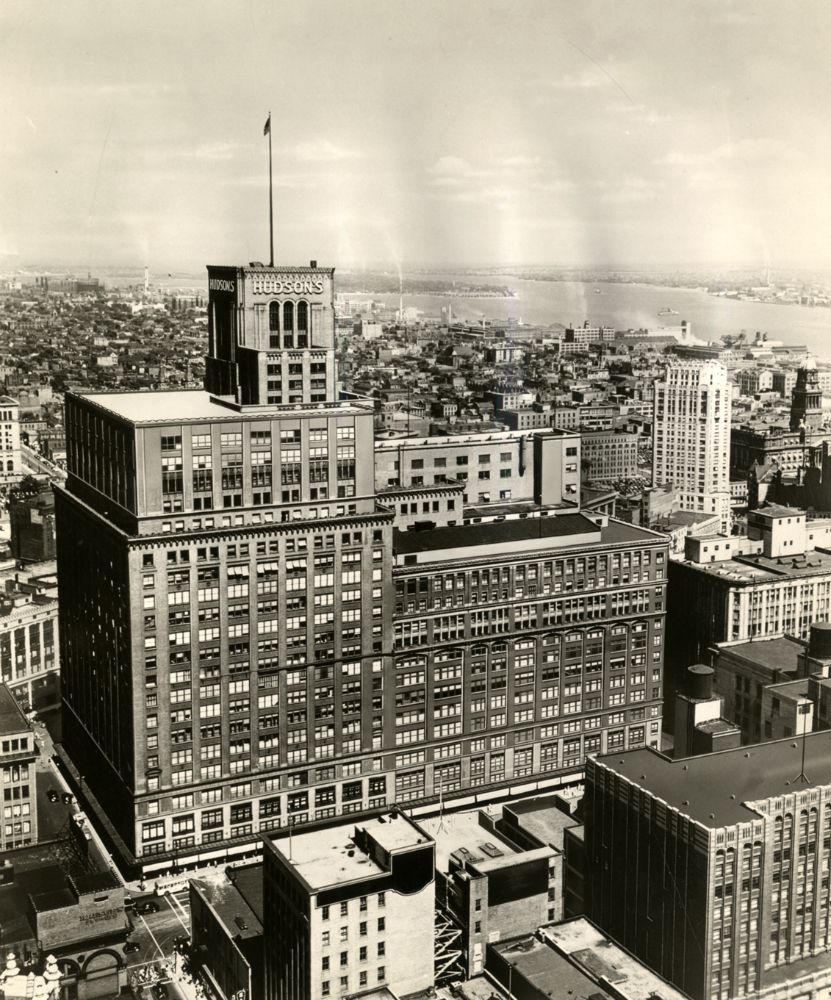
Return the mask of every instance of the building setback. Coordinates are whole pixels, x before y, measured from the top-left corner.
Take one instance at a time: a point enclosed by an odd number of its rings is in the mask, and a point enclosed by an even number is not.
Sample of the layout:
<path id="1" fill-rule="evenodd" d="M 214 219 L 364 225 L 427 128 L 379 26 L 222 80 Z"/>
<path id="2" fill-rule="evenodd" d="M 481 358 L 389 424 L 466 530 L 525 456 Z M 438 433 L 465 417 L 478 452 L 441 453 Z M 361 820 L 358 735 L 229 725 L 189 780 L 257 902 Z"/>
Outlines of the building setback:
<path id="1" fill-rule="evenodd" d="M 586 767 L 585 816 L 587 916 L 637 958 L 696 1000 L 727 1000 L 747 996 L 774 998 L 823 995 L 831 984 L 828 857 L 831 846 L 831 746 L 827 732 L 808 735 L 798 742 L 784 740 L 673 761 L 651 748 L 589 760 Z"/>
<path id="2" fill-rule="evenodd" d="M 376 473 L 372 403 L 335 400 L 333 272 L 322 268 L 209 268 L 209 345 L 205 391 L 67 394 L 68 481 L 56 490 L 61 608 L 64 751 L 100 804 L 121 862 L 149 872 L 257 847 L 259 833 L 409 801 L 524 784 L 540 772 L 551 785 L 579 773 L 585 753 L 659 742 L 667 545 L 659 535 L 579 510 L 579 435 L 555 431 L 434 439 L 380 446 Z M 476 482 L 465 510 L 459 477 L 448 487 L 450 462 Z M 498 502 L 492 480 L 520 493 Z M 421 520 L 434 530 L 400 530 Z"/>

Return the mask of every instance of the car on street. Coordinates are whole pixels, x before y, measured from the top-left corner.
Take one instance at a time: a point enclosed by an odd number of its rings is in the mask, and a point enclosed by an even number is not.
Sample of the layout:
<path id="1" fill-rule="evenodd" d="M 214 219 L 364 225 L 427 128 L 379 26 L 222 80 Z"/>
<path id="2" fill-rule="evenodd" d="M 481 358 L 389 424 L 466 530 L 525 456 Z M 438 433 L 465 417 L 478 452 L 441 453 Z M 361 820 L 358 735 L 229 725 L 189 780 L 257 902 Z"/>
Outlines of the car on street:
<path id="1" fill-rule="evenodd" d="M 174 938 L 173 943 L 174 949 L 180 951 L 184 951 L 190 943 L 190 939 L 188 935 L 180 935 Z"/>
<path id="2" fill-rule="evenodd" d="M 138 952 L 140 950 L 140 946 L 138 942 L 129 940 L 124 942 L 123 949 L 124 953 L 127 954 Z"/>
<path id="3" fill-rule="evenodd" d="M 57 792 L 54 788 L 49 788 L 46 793 L 49 801 L 53 803 L 59 801 L 59 796 Z"/>
<path id="4" fill-rule="evenodd" d="M 156 913 L 160 911 L 160 906 L 158 902 L 152 899 L 148 899 L 135 902 L 135 909 L 138 914 L 143 914 Z"/>
<path id="5" fill-rule="evenodd" d="M 68 792 L 64 792 L 61 797 L 63 804 L 73 804 L 74 798 L 72 794 Z"/>

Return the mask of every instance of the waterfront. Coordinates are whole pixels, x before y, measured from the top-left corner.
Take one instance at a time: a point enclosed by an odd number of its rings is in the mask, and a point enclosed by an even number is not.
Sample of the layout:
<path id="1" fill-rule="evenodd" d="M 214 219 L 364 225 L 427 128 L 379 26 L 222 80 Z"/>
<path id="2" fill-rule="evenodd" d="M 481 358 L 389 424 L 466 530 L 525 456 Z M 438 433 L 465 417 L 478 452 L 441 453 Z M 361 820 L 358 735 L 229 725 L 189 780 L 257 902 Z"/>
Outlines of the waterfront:
<path id="1" fill-rule="evenodd" d="M 510 275 L 439 272 L 428 274 L 420 271 L 419 276 L 449 282 L 486 284 L 510 288 L 518 297 L 470 297 L 430 294 L 404 294 L 404 305 L 419 308 L 428 317 L 439 317 L 442 307 L 450 304 L 454 317 L 466 321 L 521 319 L 525 322 L 540 325 L 584 323 L 608 325 L 621 329 L 672 327 L 687 319 L 697 339 L 712 340 L 745 331 L 750 340 L 758 330 L 787 345 L 805 344 L 817 357 L 831 357 L 831 309 L 738 300 L 708 294 L 703 288 L 681 288 L 635 283 L 557 281 L 520 279 Z M 200 274 L 184 272 L 151 276 L 151 285 L 170 291 L 207 291 L 207 279 Z M 138 285 L 143 282 L 143 270 L 112 269 L 100 274 L 108 287 Z M 391 309 L 398 309 L 398 293 L 344 292 L 350 299 L 371 298 L 384 303 Z M 658 316 L 661 309 L 672 309 L 675 314 Z"/>
<path id="2" fill-rule="evenodd" d="M 819 357 L 831 356 L 831 309 L 741 301 L 709 295 L 704 289 L 687 289 L 630 283 L 591 283 L 518 279 L 507 275 L 490 276 L 494 284 L 508 286 L 517 292 L 517 299 L 460 299 L 438 296 L 404 296 L 405 306 L 415 306 L 429 315 L 438 315 L 442 306 L 450 304 L 455 318 L 478 321 L 484 316 L 498 320 L 513 318 L 536 324 L 580 324 L 587 319 L 591 325 L 613 325 L 616 329 L 672 327 L 685 320 L 692 324 L 693 334 L 702 340 L 717 340 L 726 335 L 734 335 L 744 330 L 750 339 L 759 331 L 768 333 L 770 339 L 793 345 L 804 344 Z M 372 295 L 396 309 L 399 297 L 392 295 Z M 678 315 L 658 316 L 659 309 L 673 309 Z"/>

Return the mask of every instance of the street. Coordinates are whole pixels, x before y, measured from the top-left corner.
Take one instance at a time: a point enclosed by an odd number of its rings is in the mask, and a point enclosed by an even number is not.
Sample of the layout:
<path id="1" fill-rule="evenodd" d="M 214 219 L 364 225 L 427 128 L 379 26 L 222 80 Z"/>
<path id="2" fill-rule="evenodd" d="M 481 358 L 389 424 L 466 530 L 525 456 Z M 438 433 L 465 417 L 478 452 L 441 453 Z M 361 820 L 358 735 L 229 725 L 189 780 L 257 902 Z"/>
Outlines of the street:
<path id="1" fill-rule="evenodd" d="M 152 898 L 159 906 L 159 912 L 140 914 L 130 907 L 128 914 L 132 927 L 128 940 L 138 943 L 140 950 L 124 955 L 129 977 L 144 970 L 155 969 L 161 981 L 167 983 L 170 996 L 187 1000 L 175 974 L 171 976 L 170 970 L 181 970 L 181 958 L 174 958 L 174 943 L 177 938 L 184 937 L 190 938 L 190 914 L 187 888 L 183 888 L 174 893 L 151 897 L 144 895 L 142 899 Z"/>

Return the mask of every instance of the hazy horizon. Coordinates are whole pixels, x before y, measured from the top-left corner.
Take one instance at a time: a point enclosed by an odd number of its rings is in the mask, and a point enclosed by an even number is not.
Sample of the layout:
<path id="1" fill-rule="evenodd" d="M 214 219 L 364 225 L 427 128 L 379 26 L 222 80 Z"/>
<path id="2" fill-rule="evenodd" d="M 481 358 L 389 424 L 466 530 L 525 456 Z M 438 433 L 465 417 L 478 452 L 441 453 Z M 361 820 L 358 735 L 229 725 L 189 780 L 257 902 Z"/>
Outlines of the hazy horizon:
<path id="1" fill-rule="evenodd" d="M 286 263 L 314 259 L 343 268 L 543 266 L 601 270 L 763 269 L 823 271 L 831 267 L 831 136 L 825 124 L 827 95 L 831 90 L 831 7 L 812 0 L 787 10 L 778 4 L 699 0 L 567 3 L 548 0 L 424 2 L 369 1 L 229 4 L 142 0 L 129 6 L 82 0 L 46 7 L 10 0 L 1 6 L 4 155 L 0 171 L 0 265 L 94 269 L 106 266 L 199 272 L 206 262 L 268 260 L 268 143 L 262 128 L 271 109 L 274 157 L 275 259 Z"/>

